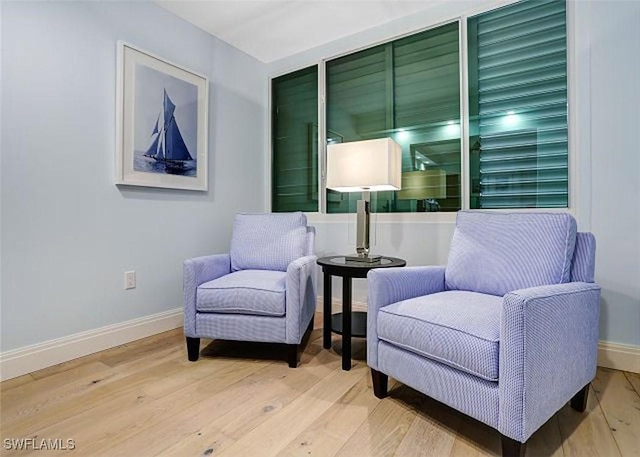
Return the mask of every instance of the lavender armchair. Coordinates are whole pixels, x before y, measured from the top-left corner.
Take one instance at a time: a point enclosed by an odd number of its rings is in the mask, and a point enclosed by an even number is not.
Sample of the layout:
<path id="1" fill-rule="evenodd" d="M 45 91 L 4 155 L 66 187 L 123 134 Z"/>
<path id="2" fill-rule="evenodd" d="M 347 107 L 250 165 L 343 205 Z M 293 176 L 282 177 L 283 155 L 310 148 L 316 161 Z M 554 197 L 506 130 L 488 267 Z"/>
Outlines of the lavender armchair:
<path id="1" fill-rule="evenodd" d="M 375 396 L 386 397 L 389 376 L 496 429 L 501 433 L 503 456 L 523 455 L 527 439 L 568 401 L 574 409 L 585 411 L 589 382 L 595 377 L 598 339 L 600 288 L 594 283 L 595 239 L 591 233 L 577 233 L 574 217 L 561 213 L 521 213 L 459 212 L 447 265 L 371 271 L 368 276 L 369 293 L 367 339 L 367 362 L 371 368 Z"/>
<path id="2" fill-rule="evenodd" d="M 313 319 L 316 303 L 316 285 L 314 245 L 315 229 L 307 225 L 306 216 L 300 212 L 293 213 L 237 214 L 234 222 L 230 253 L 193 258 L 184 262 L 184 327 L 189 361 L 197 361 L 199 357 L 200 338 L 279 343 L 287 345 L 289 366 L 296 367 L 298 362 L 298 350 L 304 336 L 309 334 L 313 328 Z"/>

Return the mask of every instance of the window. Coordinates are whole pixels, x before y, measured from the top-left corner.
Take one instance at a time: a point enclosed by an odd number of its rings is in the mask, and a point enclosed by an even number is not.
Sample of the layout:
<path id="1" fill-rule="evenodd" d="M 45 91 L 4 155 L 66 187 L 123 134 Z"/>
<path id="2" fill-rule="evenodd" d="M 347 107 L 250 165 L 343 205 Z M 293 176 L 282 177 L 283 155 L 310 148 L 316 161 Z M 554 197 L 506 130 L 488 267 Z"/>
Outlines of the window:
<path id="1" fill-rule="evenodd" d="M 460 210 L 460 87 L 459 28 L 456 22 L 326 62 L 327 124 L 327 142 L 345 142 L 390 137 L 402 146 L 403 158 L 402 170 L 404 178 L 413 177 L 418 186 L 413 192 L 372 192 L 372 205 L 374 212 L 409 212 L 428 209 L 430 200 L 433 209 Z M 356 201 L 361 198 L 359 193 L 341 193 L 327 190 L 327 212 L 354 212 Z M 433 186 L 424 178 L 420 187 L 420 176 L 442 182 Z"/>
<path id="2" fill-rule="evenodd" d="M 567 63 L 566 32 L 566 4 L 562 1 L 518 3 L 471 18 L 468 22 L 470 142 L 470 164 L 471 208 L 568 207 Z"/>
<path id="3" fill-rule="evenodd" d="M 318 141 L 330 143 L 390 137 L 402 146 L 403 190 L 371 194 L 373 212 L 457 211 L 462 208 L 543 208 L 568 206 L 568 151 L 566 8 L 564 0 L 526 0 L 466 19 L 466 56 L 460 52 L 460 27 L 457 21 L 327 61 L 324 67 L 314 66 L 272 80 L 273 172 L 272 211 L 319 211 L 319 196 L 326 201 L 326 213 L 354 212 L 360 194 L 318 190 L 318 175 L 324 152 L 318 158 Z M 326 98 L 324 135 L 319 139 L 318 98 Z M 460 72 L 462 58 L 466 58 L 468 100 L 462 100 Z M 468 108 L 468 136 L 461 139 L 461 105 Z M 468 201 L 463 198 L 463 168 L 469 172 Z M 318 87 L 318 68 L 324 68 L 325 87 Z M 461 145 L 468 141 L 469 151 L 463 151 Z"/>
<path id="4" fill-rule="evenodd" d="M 316 65 L 272 80 L 272 211 L 277 212 L 302 211 L 317 212 L 319 208 L 318 201 L 318 71 Z"/>

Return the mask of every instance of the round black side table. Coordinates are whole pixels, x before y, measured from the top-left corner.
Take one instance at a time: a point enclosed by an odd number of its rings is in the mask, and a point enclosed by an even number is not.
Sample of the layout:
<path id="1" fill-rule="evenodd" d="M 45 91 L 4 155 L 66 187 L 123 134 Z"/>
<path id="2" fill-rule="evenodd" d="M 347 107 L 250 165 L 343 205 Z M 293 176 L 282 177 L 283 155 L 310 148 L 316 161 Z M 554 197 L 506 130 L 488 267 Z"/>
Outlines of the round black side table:
<path id="1" fill-rule="evenodd" d="M 323 300 L 323 347 L 327 349 L 331 347 L 331 332 L 342 334 L 342 370 L 351 370 L 351 337 L 366 337 L 366 312 L 352 312 L 352 278 L 366 278 L 368 272 L 373 269 L 380 268 L 402 267 L 406 265 L 406 261 L 400 258 L 388 257 L 382 257 L 379 262 L 372 263 L 352 261 L 348 260 L 343 256 L 320 257 L 317 262 L 322 268 L 324 276 Z M 342 313 L 331 315 L 331 276 L 339 276 L 343 278 L 342 304 Z"/>

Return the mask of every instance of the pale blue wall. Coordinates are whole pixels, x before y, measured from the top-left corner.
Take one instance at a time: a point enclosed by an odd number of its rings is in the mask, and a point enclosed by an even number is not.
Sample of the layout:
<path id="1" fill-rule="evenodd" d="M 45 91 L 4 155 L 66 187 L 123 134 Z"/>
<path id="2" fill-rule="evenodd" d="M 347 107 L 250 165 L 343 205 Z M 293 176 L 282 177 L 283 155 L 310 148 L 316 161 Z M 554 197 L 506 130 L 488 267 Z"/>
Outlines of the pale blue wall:
<path id="1" fill-rule="evenodd" d="M 640 1 L 614 1 L 610 2 L 592 2 L 591 7 L 590 58 L 591 62 L 591 124 L 583 126 L 590 134 L 592 159 L 591 218 L 592 228 L 597 238 L 597 280 L 602 287 L 601 339 L 640 346 L 640 85 Z"/>
<path id="2" fill-rule="evenodd" d="M 434 24 L 455 15 L 495 5 L 499 1 L 449 2 L 432 11 L 411 16 L 266 66 L 152 4 L 100 2 L 80 3 L 1 3 L 1 150 L 2 346 L 3 351 L 175 308 L 181 305 L 181 264 L 184 257 L 227 250 L 233 212 L 263 210 L 268 200 L 266 153 L 268 146 L 267 75 L 281 74 L 329 57 Z M 575 213 L 581 229 L 594 231 L 598 239 L 597 280 L 603 287 L 601 339 L 640 346 L 640 157 L 637 146 L 640 64 L 631 57 L 640 53 L 640 2 L 590 2 L 574 3 L 578 20 L 574 55 L 578 72 L 572 86 L 578 95 L 574 105 L 579 156 Z M 115 42 L 122 39 L 210 77 L 210 191 L 206 194 L 165 190 L 119 189 L 113 185 L 113 156 L 115 148 Z M 453 223 L 426 219 L 378 223 L 376 251 L 405 257 L 411 265 L 444 263 Z M 316 216 L 318 252 L 342 253 L 353 246 L 354 223 Z M 138 271 L 138 289 L 122 291 L 123 271 L 131 269 Z M 356 299 L 366 300 L 366 283 L 357 281 Z"/>
<path id="3" fill-rule="evenodd" d="M 640 91 L 638 84 L 640 80 L 640 1 L 586 1 L 570 2 L 570 40 L 572 44 L 570 55 L 574 70 L 570 86 L 572 93 L 573 147 L 576 151 L 577 163 L 572 164 L 574 187 L 572 209 L 580 230 L 593 231 L 597 238 L 596 281 L 603 287 L 600 340 L 640 346 L 640 154 L 638 135 L 640 128 Z M 269 65 L 269 76 L 276 76 L 395 37 L 450 20 L 457 16 L 476 13 L 510 1 L 484 0 L 449 2 L 438 5 L 434 8 L 275 62 Z M 406 258 L 409 265 L 446 263 L 448 247 L 454 226 L 452 221 L 427 215 L 415 217 L 397 216 L 393 222 L 377 222 L 377 252 Z M 355 227 L 353 219 L 334 215 L 316 215 L 313 222 L 318 228 L 317 247 L 320 254 L 336 254 L 353 250 Z M 358 279 L 354 285 L 354 300 L 366 301 L 366 282 Z M 340 298 L 340 283 L 336 279 L 332 296 Z"/>
<path id="4" fill-rule="evenodd" d="M 1 151 L 2 257 L 1 347 L 4 351 L 180 307 L 182 303 L 182 261 L 187 257 L 228 250 L 233 213 L 263 210 L 261 195 L 264 186 L 266 78 L 265 65 L 149 2 L 1 2 Z M 209 168 L 210 190 L 205 193 L 171 190 L 115 187 L 114 178 L 116 86 L 116 40 L 123 40 L 209 77 Z M 123 271 L 136 269 L 138 288 L 123 291 Z"/>

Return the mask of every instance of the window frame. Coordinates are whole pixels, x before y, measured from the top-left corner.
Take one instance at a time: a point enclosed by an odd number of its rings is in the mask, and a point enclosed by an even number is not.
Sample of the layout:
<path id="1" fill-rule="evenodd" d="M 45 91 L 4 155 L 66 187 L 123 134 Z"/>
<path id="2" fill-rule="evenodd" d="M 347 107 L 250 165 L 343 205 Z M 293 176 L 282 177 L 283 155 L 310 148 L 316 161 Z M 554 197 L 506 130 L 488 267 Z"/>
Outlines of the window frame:
<path id="1" fill-rule="evenodd" d="M 458 21 L 460 62 L 459 69 L 460 92 L 461 164 L 461 210 L 469 211 L 522 212 L 567 212 L 576 217 L 579 211 L 577 202 L 581 200 L 578 185 L 578 168 L 583 173 L 589 173 L 584 186 L 587 192 L 590 187 L 590 165 L 578 167 L 577 153 L 577 144 L 581 144 L 587 161 L 591 155 L 587 134 L 580 136 L 585 141 L 579 141 L 578 130 L 577 99 L 578 85 L 576 75 L 578 44 L 576 14 L 577 5 L 573 1 L 566 0 L 567 60 L 567 72 L 568 164 L 567 168 L 568 188 L 568 203 L 566 208 L 517 208 L 495 209 L 470 209 L 469 124 L 468 58 L 467 21 L 471 17 L 516 3 L 522 0 L 509 0 L 471 9 L 462 14 L 445 17 L 431 24 L 353 48 L 318 59 L 313 59 L 284 70 L 268 75 L 267 136 L 272 130 L 272 80 L 279 77 L 316 64 L 318 68 L 318 188 L 319 212 L 305 212 L 312 223 L 350 222 L 355 213 L 326 213 L 326 62 L 335 59 Z M 455 223 L 456 211 L 448 212 L 410 212 L 376 213 L 371 216 L 379 223 Z M 271 211 L 271 184 L 273 151 L 270 136 L 269 136 L 265 187 L 265 206 L 267 211 Z M 588 97 L 582 104 L 588 108 L 591 102 Z"/>

